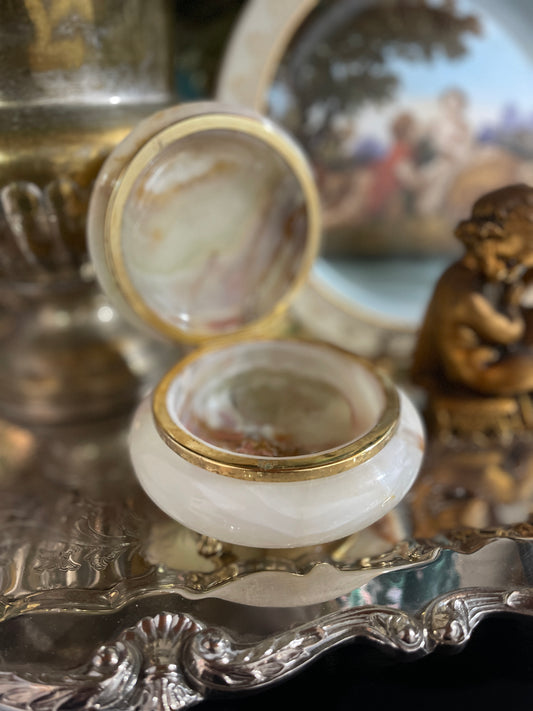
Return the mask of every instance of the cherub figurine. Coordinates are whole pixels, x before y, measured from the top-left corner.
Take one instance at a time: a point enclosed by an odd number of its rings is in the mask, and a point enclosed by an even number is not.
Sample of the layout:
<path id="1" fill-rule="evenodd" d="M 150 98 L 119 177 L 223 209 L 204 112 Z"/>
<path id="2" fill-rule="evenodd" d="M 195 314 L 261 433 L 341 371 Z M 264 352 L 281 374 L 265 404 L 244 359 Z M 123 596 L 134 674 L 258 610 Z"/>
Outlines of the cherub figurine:
<path id="1" fill-rule="evenodd" d="M 428 394 L 427 417 L 430 433 L 425 465 L 410 497 L 416 536 L 431 536 L 444 530 L 465 527 L 486 527 L 524 520 L 533 508 L 533 309 L 528 307 L 528 284 L 533 282 L 533 187 L 514 185 L 493 192 L 479 199 L 474 205 L 471 218 L 458 224 L 456 235 L 466 247 L 461 259 L 449 267 L 437 284 L 422 327 L 414 356 L 413 380 L 426 388 Z"/>
<path id="2" fill-rule="evenodd" d="M 437 284 L 420 333 L 413 361 L 413 380 L 428 390 L 430 415 L 437 427 L 464 430 L 507 428 L 512 421 L 519 427 L 524 427 L 523 400 L 533 393 L 533 318 L 526 304 L 527 287 L 533 276 L 533 188 L 525 185 L 513 185 L 485 195 L 474 204 L 471 218 L 460 223 L 455 233 L 465 247 L 465 255 L 447 269 Z"/>

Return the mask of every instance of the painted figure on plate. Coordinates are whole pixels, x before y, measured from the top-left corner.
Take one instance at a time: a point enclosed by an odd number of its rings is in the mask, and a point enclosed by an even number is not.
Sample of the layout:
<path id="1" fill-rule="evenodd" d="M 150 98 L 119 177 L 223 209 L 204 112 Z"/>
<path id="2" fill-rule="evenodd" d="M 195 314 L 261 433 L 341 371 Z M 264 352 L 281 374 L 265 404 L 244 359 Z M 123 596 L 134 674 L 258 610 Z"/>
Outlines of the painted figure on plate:
<path id="1" fill-rule="evenodd" d="M 533 181 L 533 101 L 529 90 L 533 79 L 533 65 L 520 37 L 515 36 L 507 16 L 491 2 L 482 8 L 471 0 L 423 0 L 414 4 L 403 0 L 365 3 L 348 0 L 337 3 L 320 2 L 296 34 L 280 66 L 269 96 L 269 113 L 297 136 L 312 158 L 322 196 L 326 234 L 326 254 L 358 256 L 452 254 L 457 250 L 450 236 L 455 222 L 465 217 L 473 200 L 501 185 Z"/>

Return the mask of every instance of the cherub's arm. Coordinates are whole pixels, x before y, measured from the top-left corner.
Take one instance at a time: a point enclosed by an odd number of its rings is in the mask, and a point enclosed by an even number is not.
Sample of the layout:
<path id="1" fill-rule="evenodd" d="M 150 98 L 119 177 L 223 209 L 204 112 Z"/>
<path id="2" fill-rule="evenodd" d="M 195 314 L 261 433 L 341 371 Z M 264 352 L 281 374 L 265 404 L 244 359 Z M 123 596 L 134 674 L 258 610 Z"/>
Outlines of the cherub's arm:
<path id="1" fill-rule="evenodd" d="M 533 356 L 528 353 L 521 353 L 509 355 L 501 360 L 494 360 L 495 353 L 491 352 L 493 349 L 482 347 L 476 349 L 468 350 L 462 349 L 450 354 L 446 362 L 448 374 L 452 376 L 452 380 L 466 385 L 474 390 L 487 395 L 506 396 L 511 396 L 533 391 Z"/>
<path id="2" fill-rule="evenodd" d="M 471 294 L 465 299 L 461 313 L 461 320 L 464 325 L 470 327 L 478 336 L 481 340 L 503 345 L 515 343 L 523 337 L 525 325 L 522 315 L 517 309 L 514 315 L 506 315 L 496 310 L 493 306 L 482 294 L 476 292 Z"/>

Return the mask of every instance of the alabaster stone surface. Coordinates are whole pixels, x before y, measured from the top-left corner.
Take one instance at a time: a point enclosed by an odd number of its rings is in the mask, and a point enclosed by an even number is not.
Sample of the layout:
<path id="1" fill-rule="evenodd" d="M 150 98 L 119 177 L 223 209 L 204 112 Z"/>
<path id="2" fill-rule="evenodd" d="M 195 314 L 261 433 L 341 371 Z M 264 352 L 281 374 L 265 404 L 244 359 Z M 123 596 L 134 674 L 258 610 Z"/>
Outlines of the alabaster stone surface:
<path id="1" fill-rule="evenodd" d="M 182 139 L 164 150 L 136 180 L 125 206 L 121 238 L 126 266 L 135 288 L 152 310 L 170 324 L 184 331 L 211 335 L 235 330 L 271 312 L 273 307 L 289 290 L 294 274 L 298 273 L 304 253 L 307 227 L 303 195 L 297 180 L 281 157 L 258 139 L 231 131 L 214 130 Z"/>
<path id="2" fill-rule="evenodd" d="M 143 330 L 152 330 L 153 335 L 161 335 L 140 319 L 134 310 L 124 297 L 116 281 L 106 257 L 105 234 L 106 216 L 111 196 L 120 179 L 123 169 L 134 157 L 140 148 L 156 134 L 164 129 L 172 121 L 176 119 L 176 106 L 156 113 L 138 124 L 135 129 L 113 150 L 102 166 L 92 192 L 88 214 L 87 231 L 88 246 L 92 262 L 99 282 L 113 304 L 128 319 Z M 211 104 L 206 102 L 181 106 L 179 115 L 182 120 L 195 115 L 201 110 L 208 111 Z"/>
<path id="3" fill-rule="evenodd" d="M 183 459 L 164 443 L 156 430 L 149 397 L 141 404 L 136 414 L 130 434 L 130 450 L 134 467 L 141 485 L 159 507 L 189 528 L 230 543 L 266 548 L 276 548 L 312 545 L 337 539 L 364 528 L 385 515 L 404 497 L 416 477 L 423 455 L 423 431 L 419 416 L 407 397 L 401 393 L 401 410 L 398 430 L 382 450 L 370 459 L 354 468 L 332 476 L 311 480 L 292 482 L 261 482 L 236 479 L 205 470 Z"/>
<path id="4" fill-rule="evenodd" d="M 363 436 L 375 425 L 386 404 L 382 384 L 364 362 L 341 350 L 316 342 L 274 339 L 236 342 L 204 353 L 187 363 L 173 379 L 166 394 L 166 408 L 173 423 L 196 439 L 216 448 L 221 455 L 225 449 L 239 455 L 252 455 L 261 458 L 305 456 L 336 449 Z"/>
<path id="5" fill-rule="evenodd" d="M 98 176 L 90 207 L 88 227 L 90 252 L 99 281 L 111 299 L 129 319 L 140 325 L 139 306 L 150 311 L 170 331 L 195 339 L 234 332 L 271 314 L 276 305 L 291 293 L 301 271 L 306 271 L 310 265 L 309 218 L 304 191 L 297 175 L 285 159 L 283 150 L 291 151 L 308 170 L 304 159 L 289 139 L 276 132 L 266 120 L 216 104 L 200 103 L 176 107 L 159 113 L 142 122 L 111 154 Z M 119 272 L 110 255 L 110 239 L 117 245 L 122 261 Z M 221 116 L 242 123 L 242 128 L 216 128 Z M 274 133 L 282 148 L 275 148 L 262 138 Z M 114 214 L 112 206 L 117 192 L 125 184 L 124 193 Z M 124 292 L 124 280 L 128 280 L 137 305 Z M 174 138 L 161 136 L 177 127 L 179 135 Z M 202 126 L 201 120 L 215 121 L 215 128 Z M 192 129 L 186 122 L 193 118 L 199 120 Z"/>

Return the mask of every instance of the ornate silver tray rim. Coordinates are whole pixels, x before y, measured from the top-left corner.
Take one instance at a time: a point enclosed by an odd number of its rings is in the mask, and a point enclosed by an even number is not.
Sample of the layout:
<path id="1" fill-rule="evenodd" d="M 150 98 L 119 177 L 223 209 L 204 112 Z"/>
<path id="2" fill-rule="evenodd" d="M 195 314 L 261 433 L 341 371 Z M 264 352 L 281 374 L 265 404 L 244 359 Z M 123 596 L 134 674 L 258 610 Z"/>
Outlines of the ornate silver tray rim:
<path id="1" fill-rule="evenodd" d="M 401 588 L 398 576 L 420 575 L 421 564 L 428 580 L 452 569 L 462 571 L 452 582 L 454 589 L 431 597 L 418 607 L 415 599 L 386 604 L 373 604 L 372 595 L 358 603 L 347 596 L 336 601 L 338 608 L 328 614 L 317 614 L 313 607 L 310 620 L 251 641 L 233 633 L 222 624 L 210 624 L 199 614 L 184 612 L 163 612 L 147 616 L 110 637 L 109 641 L 84 655 L 87 661 L 65 672 L 49 665 L 38 671 L 37 665 L 0 671 L 0 708 L 56 711 L 62 707 L 85 709 L 182 709 L 193 705 L 214 694 L 237 691 L 248 692 L 273 684 L 304 667 L 329 649 L 354 640 L 368 641 L 411 658 L 429 654 L 439 646 L 462 647 L 478 624 L 488 616 L 503 613 L 533 615 L 533 588 L 529 584 L 533 545 L 532 526 L 526 523 L 511 527 L 503 527 L 481 531 L 461 531 L 441 541 L 404 541 L 391 552 L 367 561 L 367 565 L 383 564 L 383 574 L 376 580 Z M 63 589 L 54 597 L 53 591 L 30 596 L 25 607 L 6 609 L 3 623 L 23 619 L 28 614 L 86 615 L 119 609 L 129 602 L 139 602 L 162 592 L 161 584 L 120 590 L 118 586 L 104 594 L 94 590 L 79 591 L 69 600 Z M 178 586 L 168 586 L 165 592 L 172 593 L 178 610 L 184 603 Z M 462 587 L 472 569 L 481 585 Z M 446 550 L 456 558 L 441 562 L 439 574 L 439 556 Z M 399 559 L 412 561 L 399 569 L 390 563 Z M 509 578 L 509 585 L 501 585 L 501 580 Z"/>

